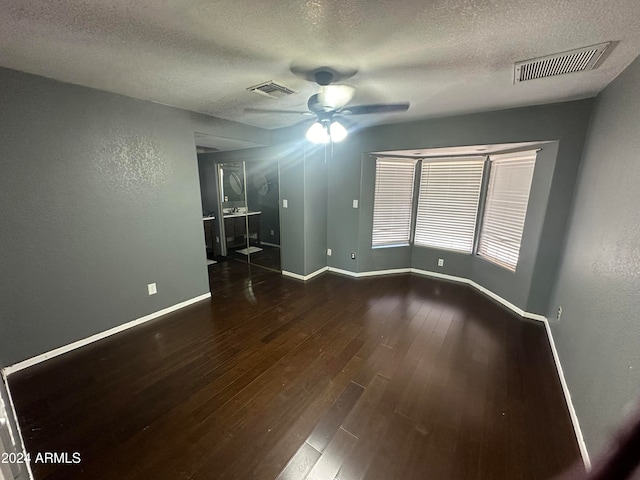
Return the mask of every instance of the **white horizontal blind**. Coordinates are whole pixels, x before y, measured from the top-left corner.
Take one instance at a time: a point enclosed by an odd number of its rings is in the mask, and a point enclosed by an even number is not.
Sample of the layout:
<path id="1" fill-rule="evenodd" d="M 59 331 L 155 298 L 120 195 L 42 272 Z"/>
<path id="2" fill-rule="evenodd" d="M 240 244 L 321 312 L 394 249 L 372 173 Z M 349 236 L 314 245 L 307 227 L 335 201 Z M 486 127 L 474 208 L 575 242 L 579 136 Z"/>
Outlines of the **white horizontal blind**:
<path id="1" fill-rule="evenodd" d="M 414 243 L 418 245 L 455 250 L 468 253 L 472 252 L 475 235 L 478 207 L 485 159 L 476 157 L 441 160 L 423 160 Z"/>
<path id="2" fill-rule="evenodd" d="M 410 240 L 414 185 L 416 160 L 384 158 L 376 158 L 376 169 L 373 226 L 372 247 L 389 246 L 400 246 L 409 245 Z"/>
<path id="3" fill-rule="evenodd" d="M 489 182 L 478 247 L 478 255 L 494 262 L 510 270 L 515 271 L 518 260 L 536 157 L 536 150 L 514 154 L 496 155 L 490 157 L 491 162 Z"/>

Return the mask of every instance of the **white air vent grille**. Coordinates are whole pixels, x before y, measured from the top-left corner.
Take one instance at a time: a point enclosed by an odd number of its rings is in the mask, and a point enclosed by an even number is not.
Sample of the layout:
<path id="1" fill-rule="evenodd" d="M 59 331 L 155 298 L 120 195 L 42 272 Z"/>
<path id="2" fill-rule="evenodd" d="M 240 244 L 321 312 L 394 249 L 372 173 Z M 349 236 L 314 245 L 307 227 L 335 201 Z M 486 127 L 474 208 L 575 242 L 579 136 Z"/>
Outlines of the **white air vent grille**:
<path id="1" fill-rule="evenodd" d="M 267 96 L 274 98 L 279 98 L 296 93 L 295 91 L 281 84 L 277 83 L 273 81 L 269 81 L 248 88 L 246 89 L 252 92 Z"/>
<path id="2" fill-rule="evenodd" d="M 570 73 L 578 72 L 593 69 L 609 45 L 610 43 L 601 44 L 570 51 L 538 58 L 517 62 L 514 67 L 514 83 Z"/>

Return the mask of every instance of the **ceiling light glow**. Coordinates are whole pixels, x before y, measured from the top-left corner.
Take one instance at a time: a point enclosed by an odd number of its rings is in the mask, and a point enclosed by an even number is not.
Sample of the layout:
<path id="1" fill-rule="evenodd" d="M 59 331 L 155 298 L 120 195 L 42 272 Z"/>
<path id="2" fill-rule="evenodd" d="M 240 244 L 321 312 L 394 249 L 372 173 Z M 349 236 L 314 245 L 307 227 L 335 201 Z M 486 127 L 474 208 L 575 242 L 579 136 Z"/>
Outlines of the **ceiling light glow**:
<path id="1" fill-rule="evenodd" d="M 338 122 L 333 120 L 329 128 L 329 132 L 332 142 L 339 142 L 345 139 L 348 133 L 345 127 Z"/>
<path id="2" fill-rule="evenodd" d="M 306 139 L 313 143 L 327 143 L 330 139 L 329 134 L 324 126 L 319 122 L 314 122 L 308 130 L 306 134 Z"/>

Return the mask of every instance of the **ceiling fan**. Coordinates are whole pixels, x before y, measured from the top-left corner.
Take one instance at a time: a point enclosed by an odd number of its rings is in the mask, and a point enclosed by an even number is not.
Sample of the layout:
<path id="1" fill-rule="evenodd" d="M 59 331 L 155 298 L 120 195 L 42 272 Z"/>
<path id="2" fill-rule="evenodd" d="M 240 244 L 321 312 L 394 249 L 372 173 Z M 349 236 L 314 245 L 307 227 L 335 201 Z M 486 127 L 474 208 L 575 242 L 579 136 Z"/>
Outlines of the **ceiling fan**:
<path id="1" fill-rule="evenodd" d="M 326 66 L 308 73 L 307 78 L 317 83 L 320 88 L 318 93 L 311 95 L 307 102 L 308 111 L 261 109 L 248 108 L 243 111 L 250 113 L 275 113 L 308 115 L 315 116 L 316 120 L 308 130 L 306 136 L 309 141 L 316 143 L 338 142 L 346 138 L 348 133 L 345 127 L 334 117 L 382 113 L 403 112 L 409 109 L 409 102 L 373 104 L 349 106 L 348 104 L 353 97 L 355 91 L 354 87 L 333 83 L 336 78 L 334 71 Z"/>

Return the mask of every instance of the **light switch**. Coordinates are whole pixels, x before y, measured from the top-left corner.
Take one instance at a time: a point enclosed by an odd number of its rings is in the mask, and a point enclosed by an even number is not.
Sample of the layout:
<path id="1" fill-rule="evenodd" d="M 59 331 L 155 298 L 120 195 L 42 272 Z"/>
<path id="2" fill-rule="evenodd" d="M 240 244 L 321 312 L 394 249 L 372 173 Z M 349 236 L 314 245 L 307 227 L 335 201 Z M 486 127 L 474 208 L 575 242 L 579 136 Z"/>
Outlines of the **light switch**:
<path id="1" fill-rule="evenodd" d="M 283 200 L 282 204 L 283 208 L 288 208 L 288 201 L 287 199 L 283 199 Z"/>
<path id="2" fill-rule="evenodd" d="M 358 201 L 359 200 L 355 199 L 353 201 L 353 208 L 356 209 L 358 208 Z"/>

